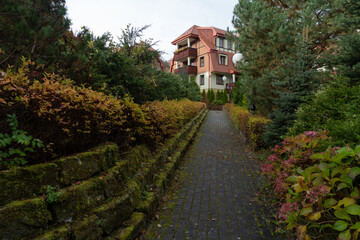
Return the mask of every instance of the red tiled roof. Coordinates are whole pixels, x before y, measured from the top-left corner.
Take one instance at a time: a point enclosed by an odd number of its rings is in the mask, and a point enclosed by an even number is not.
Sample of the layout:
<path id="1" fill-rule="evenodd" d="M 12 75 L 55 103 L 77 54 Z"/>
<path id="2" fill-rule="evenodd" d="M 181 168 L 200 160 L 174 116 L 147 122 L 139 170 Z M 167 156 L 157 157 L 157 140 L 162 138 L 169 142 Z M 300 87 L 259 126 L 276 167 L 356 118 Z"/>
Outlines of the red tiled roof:
<path id="1" fill-rule="evenodd" d="M 198 32 L 197 27 L 199 26 L 193 25 L 192 27 L 187 30 L 172 42 L 173 46 L 174 45 L 178 42 L 182 40 L 187 38 L 192 35 L 193 37 L 198 36 Z"/>
<path id="2" fill-rule="evenodd" d="M 200 27 L 196 25 L 193 25 L 192 27 L 187 30 L 172 42 L 173 46 L 174 45 L 178 42 L 189 37 L 199 38 L 206 44 L 210 51 L 210 49 L 216 49 L 214 39 L 214 37 L 220 35 L 224 37 L 225 37 L 225 35 L 226 31 L 218 28 L 212 27 Z"/>

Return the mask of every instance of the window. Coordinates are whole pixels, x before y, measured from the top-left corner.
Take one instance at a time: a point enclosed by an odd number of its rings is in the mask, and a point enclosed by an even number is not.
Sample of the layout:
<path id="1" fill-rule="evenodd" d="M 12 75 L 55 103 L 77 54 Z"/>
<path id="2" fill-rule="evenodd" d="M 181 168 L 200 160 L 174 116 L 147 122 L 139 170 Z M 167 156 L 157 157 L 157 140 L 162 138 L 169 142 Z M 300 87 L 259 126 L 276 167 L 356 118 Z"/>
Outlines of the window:
<path id="1" fill-rule="evenodd" d="M 228 65 L 228 59 L 227 61 L 228 56 L 226 55 L 221 54 L 220 56 L 219 54 L 219 64 L 222 65 Z"/>
<path id="2" fill-rule="evenodd" d="M 223 76 L 221 75 L 216 75 L 216 84 L 219 85 L 224 85 L 224 83 L 222 79 Z"/>
<path id="3" fill-rule="evenodd" d="M 204 65 L 204 57 L 200 57 L 200 67 L 203 67 Z"/>
<path id="4" fill-rule="evenodd" d="M 200 75 L 200 85 L 204 85 L 204 75 Z"/>
<path id="5" fill-rule="evenodd" d="M 221 38 L 219 38 L 219 47 L 221 47 L 222 49 L 223 45 L 223 39 Z"/>
<path id="6" fill-rule="evenodd" d="M 228 41 L 228 49 L 232 49 L 231 46 L 231 41 Z"/>

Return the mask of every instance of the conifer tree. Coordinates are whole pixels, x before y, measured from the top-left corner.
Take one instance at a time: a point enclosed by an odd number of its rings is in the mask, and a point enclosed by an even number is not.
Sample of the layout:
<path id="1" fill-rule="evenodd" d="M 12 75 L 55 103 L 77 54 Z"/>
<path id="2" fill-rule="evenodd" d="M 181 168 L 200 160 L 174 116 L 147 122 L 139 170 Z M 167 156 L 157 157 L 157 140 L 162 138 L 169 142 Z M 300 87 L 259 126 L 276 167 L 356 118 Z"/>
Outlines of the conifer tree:
<path id="1" fill-rule="evenodd" d="M 47 63 L 53 59 L 58 47 L 58 41 L 65 32 L 69 29 L 70 21 L 66 16 L 65 0 L 21 0 L 17 1 L 9 0 L 2 0 L 0 3 L 1 14 L 0 21 L 0 48 L 5 53 L 0 55 L 0 68 L 5 69 L 9 64 L 17 66 L 21 62 L 20 57 L 24 56 L 33 60 L 39 63 Z"/>
<path id="2" fill-rule="evenodd" d="M 208 101 L 210 102 L 208 103 L 213 103 L 215 99 L 215 95 L 213 90 L 211 89 L 209 91 L 208 89 L 207 97 Z"/>
<path id="3" fill-rule="evenodd" d="M 300 41 L 297 45 L 297 55 L 293 58 L 287 59 L 285 63 L 285 68 L 281 69 L 284 73 L 279 75 L 287 77 L 283 78 L 278 78 L 272 82 L 276 91 L 276 92 L 279 97 L 273 101 L 276 108 L 269 116 L 271 120 L 271 124 L 267 126 L 263 137 L 266 144 L 272 146 L 282 141 L 282 138 L 286 133 L 289 127 L 291 127 L 296 117 L 296 111 L 300 105 L 308 100 L 309 97 L 312 96 L 317 86 L 316 78 L 314 76 L 316 73 L 314 62 L 315 58 L 309 49 L 311 44 L 305 41 Z"/>

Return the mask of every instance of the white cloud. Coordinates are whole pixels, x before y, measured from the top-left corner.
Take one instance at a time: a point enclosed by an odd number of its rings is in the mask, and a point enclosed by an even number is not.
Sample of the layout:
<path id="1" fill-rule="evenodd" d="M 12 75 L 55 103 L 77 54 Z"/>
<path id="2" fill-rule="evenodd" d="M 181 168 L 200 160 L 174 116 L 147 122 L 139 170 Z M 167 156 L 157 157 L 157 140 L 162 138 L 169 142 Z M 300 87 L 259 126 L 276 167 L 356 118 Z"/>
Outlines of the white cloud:
<path id="1" fill-rule="evenodd" d="M 156 47 L 160 50 L 165 52 L 164 59 L 171 59 L 175 46 L 171 45 L 172 41 L 193 25 L 204 26 L 212 26 L 224 29 L 228 27 L 232 28 L 231 20 L 233 15 L 233 10 L 237 2 L 236 0 L 225 0 L 221 1 L 209 0 L 205 1 L 195 0 L 175 0 L 171 1 L 159 0 L 104 0 L 100 1 L 96 0 L 67 0 L 68 15 L 72 22 L 72 30 L 79 31 L 82 26 L 86 26 L 97 35 L 101 35 L 106 32 L 110 32 L 116 40 L 121 33 L 121 29 L 124 29 L 129 22 L 135 27 L 141 27 L 151 23 L 151 27 L 144 31 L 144 38 L 152 38 L 159 42 Z"/>

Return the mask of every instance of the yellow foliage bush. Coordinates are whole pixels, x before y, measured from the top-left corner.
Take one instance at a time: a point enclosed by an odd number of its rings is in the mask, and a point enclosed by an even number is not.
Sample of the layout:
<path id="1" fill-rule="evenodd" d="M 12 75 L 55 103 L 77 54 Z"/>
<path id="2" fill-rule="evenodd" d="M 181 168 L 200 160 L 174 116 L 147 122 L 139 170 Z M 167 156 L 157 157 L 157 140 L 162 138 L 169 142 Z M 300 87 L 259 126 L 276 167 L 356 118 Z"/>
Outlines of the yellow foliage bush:
<path id="1" fill-rule="evenodd" d="M 260 149 L 265 146 L 263 141 L 262 136 L 265 130 L 265 126 L 271 121 L 267 118 L 259 115 L 253 115 L 246 109 L 242 107 L 227 103 L 225 106 L 225 108 L 229 113 L 231 115 L 236 126 L 245 136 L 249 145 L 254 149 Z"/>

